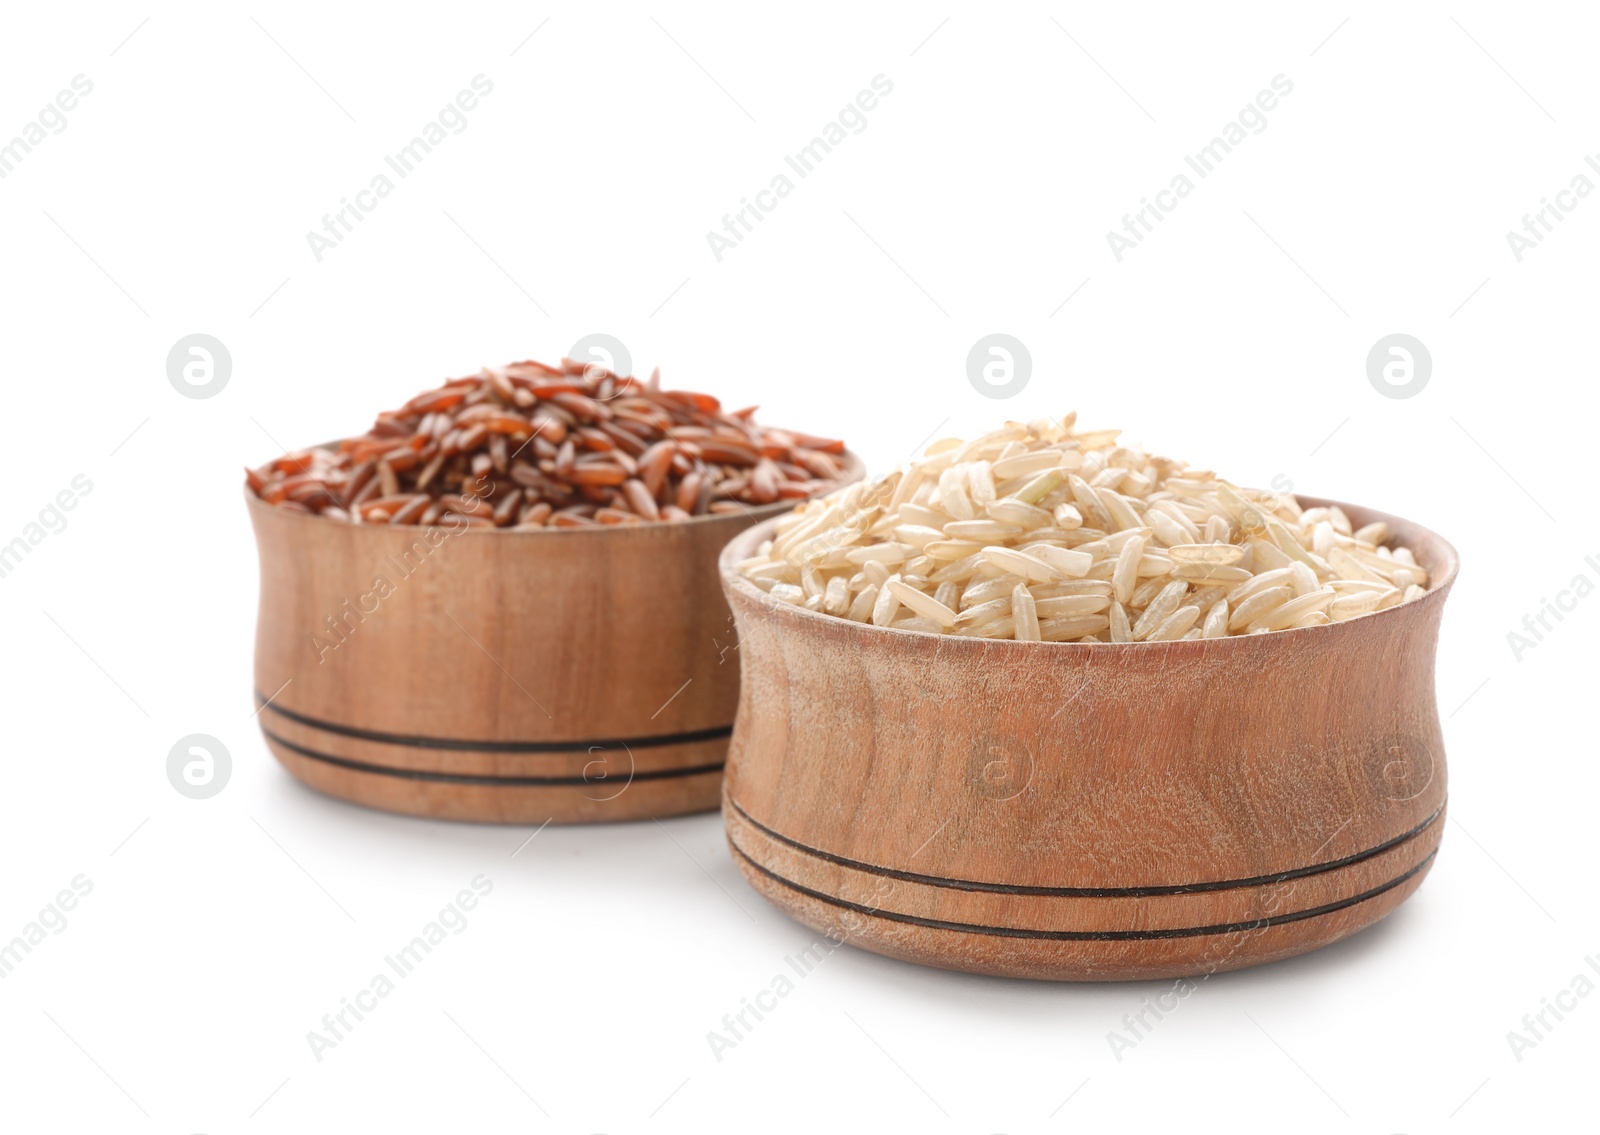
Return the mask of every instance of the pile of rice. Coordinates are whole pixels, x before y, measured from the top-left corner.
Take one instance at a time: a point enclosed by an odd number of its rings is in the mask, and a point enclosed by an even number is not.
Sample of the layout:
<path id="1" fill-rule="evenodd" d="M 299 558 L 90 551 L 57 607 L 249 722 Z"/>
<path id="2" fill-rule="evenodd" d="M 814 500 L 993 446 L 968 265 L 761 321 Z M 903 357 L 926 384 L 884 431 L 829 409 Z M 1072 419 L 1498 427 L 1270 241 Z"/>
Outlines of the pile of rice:
<path id="1" fill-rule="evenodd" d="M 844 442 L 758 425 L 753 407 L 726 413 L 718 399 L 700 392 L 661 390 L 659 369 L 647 383 L 578 360 L 563 359 L 559 368 L 530 360 L 484 370 L 415 396 L 398 410 L 381 413 L 366 435 L 285 455 L 258 469 L 245 469 L 248 486 L 264 501 L 282 509 L 346 523 L 515 529 L 574 528 L 681 521 L 704 515 L 745 514 L 754 506 L 810 498 L 840 482 L 845 471 Z"/>
<path id="2" fill-rule="evenodd" d="M 921 459 L 876 481 L 854 484 L 803 505 L 777 521 L 774 536 L 736 568 L 775 600 L 845 619 L 898 629 L 997 639 L 1097 643 L 1211 638 L 1327 625 L 1421 597 L 1429 580 L 1409 549 L 1390 545 L 1382 521 L 1356 529 L 1339 507 L 1302 509 L 1292 496 L 1245 489 L 1176 461 L 1117 444 L 1118 430 L 1079 431 L 1071 413 L 1063 419 L 1010 424 L 970 441 L 946 438 L 929 446 Z"/>

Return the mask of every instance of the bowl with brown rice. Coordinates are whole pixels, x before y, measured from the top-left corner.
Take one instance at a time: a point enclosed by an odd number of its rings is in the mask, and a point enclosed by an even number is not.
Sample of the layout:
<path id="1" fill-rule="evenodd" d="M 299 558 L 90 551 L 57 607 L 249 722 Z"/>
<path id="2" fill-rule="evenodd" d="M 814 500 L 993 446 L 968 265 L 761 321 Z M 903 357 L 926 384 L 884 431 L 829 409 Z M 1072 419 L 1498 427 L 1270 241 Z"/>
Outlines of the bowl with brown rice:
<path id="1" fill-rule="evenodd" d="M 260 553 L 261 589 L 255 656 L 257 715 L 270 750 L 297 778 L 330 795 L 393 811 L 452 819 L 524 823 L 641 818 L 714 808 L 736 700 L 737 666 L 731 617 L 715 577 L 717 552 L 737 533 L 862 474 L 860 464 L 838 441 L 759 425 L 752 410 L 726 412 L 715 398 L 564 361 L 559 367 L 520 362 L 449 382 L 381 415 L 366 435 L 294 452 L 247 472 L 246 496 Z"/>
<path id="2" fill-rule="evenodd" d="M 1414 891 L 1432 863 L 1443 828 L 1446 766 L 1432 680 L 1439 622 L 1458 564 L 1453 548 L 1422 526 L 1363 507 L 1257 491 L 1121 443 L 1117 431 L 1080 429 L 1071 415 L 933 443 L 923 458 L 884 477 L 844 487 L 738 535 L 721 556 L 722 579 L 739 630 L 742 689 L 723 793 L 730 849 L 748 881 L 785 911 L 836 939 L 911 961 L 976 972 L 1047 979 L 1096 980 L 1192 975 L 1252 965 L 1315 949 L 1372 924 Z"/>

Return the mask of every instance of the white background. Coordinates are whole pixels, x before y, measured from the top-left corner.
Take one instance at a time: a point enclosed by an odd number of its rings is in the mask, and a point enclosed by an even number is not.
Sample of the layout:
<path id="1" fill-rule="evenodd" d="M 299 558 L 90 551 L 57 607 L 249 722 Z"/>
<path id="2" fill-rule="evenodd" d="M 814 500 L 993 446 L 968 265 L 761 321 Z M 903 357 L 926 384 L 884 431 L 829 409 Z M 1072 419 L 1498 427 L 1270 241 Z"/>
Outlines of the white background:
<path id="1" fill-rule="evenodd" d="M 1591 1107 L 1600 996 L 1590 996 L 1519 1062 L 1505 1036 L 1600 954 L 1594 871 L 1594 643 L 1600 598 L 1588 598 L 1519 662 L 1505 636 L 1580 573 L 1600 581 L 1593 486 L 1595 284 L 1600 198 L 1585 199 L 1519 264 L 1505 238 L 1600 151 L 1592 9 L 1477 5 L 1142 5 L 1115 11 L 1067 5 L 436 6 L 14 5 L 3 16 L 0 141 L 82 73 L 94 89 L 0 184 L 6 454 L 0 544 L 82 473 L 94 489 L 0 586 L 6 774 L 0 809 L 0 938 L 10 939 L 80 873 L 95 889 L 0 985 L 0 1124 L 25 1131 L 302 1131 L 1103 1130 L 1508 1131 Z M 238 471 L 292 446 L 348 434 L 436 380 L 514 358 L 555 358 L 596 330 L 624 340 L 639 370 L 762 408 L 768 422 L 842 435 L 881 472 L 927 438 L 1063 410 L 1237 479 L 1365 503 L 1422 521 L 1457 544 L 1465 566 L 1445 617 L 1437 683 L 1451 766 L 1451 819 L 1438 863 L 1420 892 L 1380 926 L 1314 956 L 1214 979 L 1119 1062 L 1105 1036 L 1165 984 L 1088 987 L 976 979 L 839 950 L 719 1063 L 705 1036 L 813 938 L 741 882 L 714 816 L 545 831 L 513 857 L 532 830 L 432 823 L 352 808 L 302 789 L 265 752 L 249 699 L 256 565 Z M 471 922 L 318 1064 L 305 1037 L 478 872 L 495 882 Z M 716 260 L 705 236 L 880 73 L 894 91 L 739 247 Z M 1120 264 L 1105 238 L 1280 73 L 1294 92 Z M 479 73 L 494 92 L 320 264 L 305 239 Z M 222 738 L 235 760 L 231 783 L 213 800 L 186 800 L 165 779 L 167 749 L 195 731 Z M 995 330 L 1023 339 L 1035 366 L 1026 390 L 1001 403 L 968 385 L 967 350 Z M 1397 330 L 1428 344 L 1434 373 L 1417 397 L 1385 398 L 1367 382 L 1368 348 Z M 221 395 L 194 401 L 167 383 L 167 350 L 192 331 L 221 338 L 234 363 Z"/>

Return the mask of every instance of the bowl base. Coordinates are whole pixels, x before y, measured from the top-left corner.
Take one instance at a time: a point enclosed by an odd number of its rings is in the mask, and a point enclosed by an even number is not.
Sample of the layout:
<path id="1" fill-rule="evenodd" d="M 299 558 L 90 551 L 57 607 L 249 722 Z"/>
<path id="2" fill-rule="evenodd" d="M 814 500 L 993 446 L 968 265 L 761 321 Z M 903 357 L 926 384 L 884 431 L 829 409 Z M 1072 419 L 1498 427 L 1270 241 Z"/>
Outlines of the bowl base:
<path id="1" fill-rule="evenodd" d="M 1273 877 L 1160 894 L 1017 893 L 1019 889 L 946 880 L 880 868 L 811 849 L 760 825 L 725 797 L 724 811 L 732 857 L 749 883 L 779 909 L 833 941 L 923 965 L 987 975 L 1061 981 L 1113 981 L 1181 978 L 1234 970 L 1284 959 L 1329 945 L 1379 921 L 1414 892 L 1433 864 L 1444 826 L 1443 807 L 1419 827 L 1369 852 Z"/>
<path id="2" fill-rule="evenodd" d="M 437 819 L 510 824 L 577 823 L 659 818 L 714 810 L 718 804 L 727 739 L 694 742 L 652 751 L 652 762 L 674 762 L 676 767 L 616 770 L 612 775 L 529 776 L 446 772 L 372 763 L 327 753 L 271 733 L 265 733 L 266 746 L 295 778 L 326 795 L 379 810 Z"/>

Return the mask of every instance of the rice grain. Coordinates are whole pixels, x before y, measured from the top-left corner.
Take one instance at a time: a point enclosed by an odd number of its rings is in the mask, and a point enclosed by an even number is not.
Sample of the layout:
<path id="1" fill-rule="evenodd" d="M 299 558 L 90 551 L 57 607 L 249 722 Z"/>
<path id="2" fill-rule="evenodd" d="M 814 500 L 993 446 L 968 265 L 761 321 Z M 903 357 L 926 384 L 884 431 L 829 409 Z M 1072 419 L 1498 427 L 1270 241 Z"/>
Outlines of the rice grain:
<path id="1" fill-rule="evenodd" d="M 919 459 L 871 484 L 850 486 L 806 503 L 776 522 L 773 539 L 736 567 L 782 601 L 798 602 L 826 614 L 880 626 L 972 637 L 1090 644 L 1189 641 L 1321 626 L 1381 611 L 1427 594 L 1428 572 L 1381 522 L 1355 528 L 1339 507 L 1302 508 L 1293 497 L 1238 487 L 1207 471 L 1117 444 L 1118 431 L 1080 431 L 1072 414 L 1058 421 L 1012 422 L 970 440 L 937 439 Z M 805 461 L 774 459 L 730 436 L 713 440 L 714 452 L 729 459 L 705 470 L 723 489 L 769 464 L 780 473 Z M 625 496 L 652 485 L 643 455 L 636 473 L 614 452 L 586 457 L 589 465 L 622 470 Z M 383 504 L 380 485 L 364 500 Z"/>

